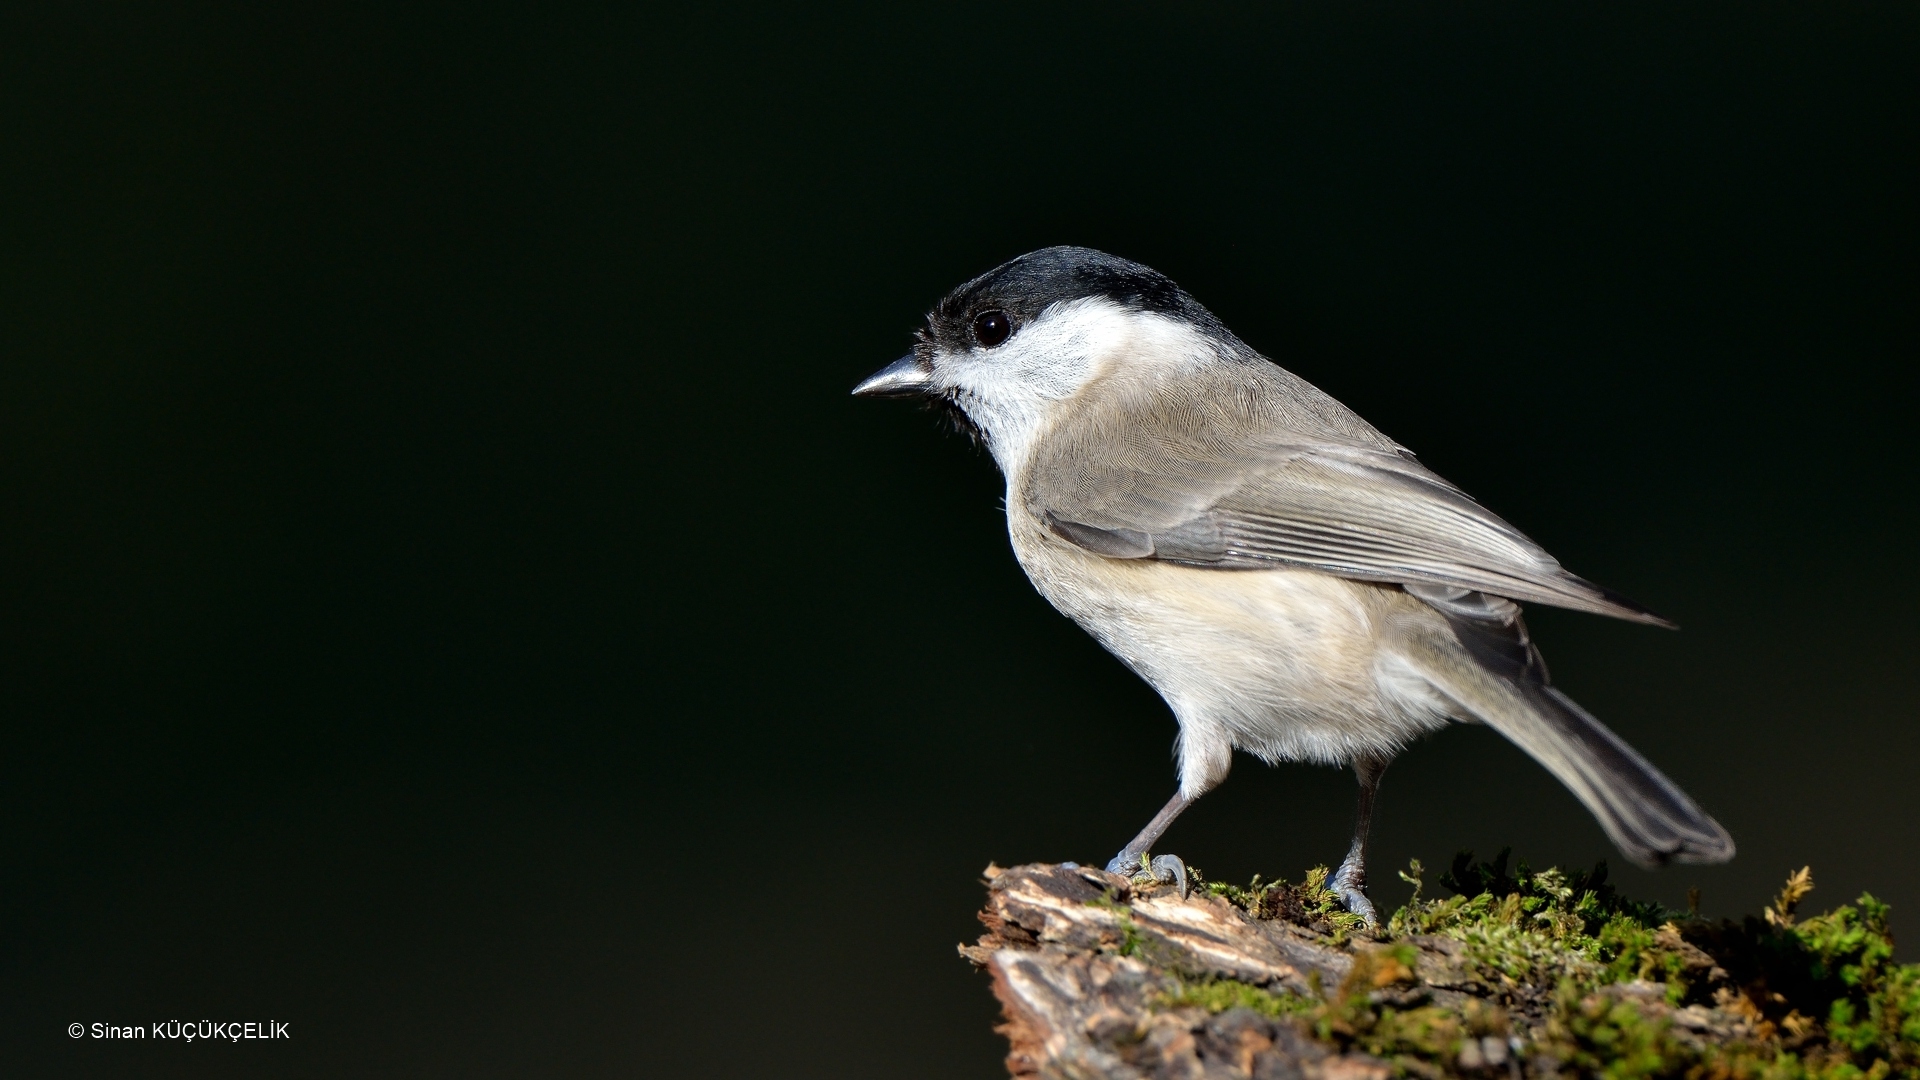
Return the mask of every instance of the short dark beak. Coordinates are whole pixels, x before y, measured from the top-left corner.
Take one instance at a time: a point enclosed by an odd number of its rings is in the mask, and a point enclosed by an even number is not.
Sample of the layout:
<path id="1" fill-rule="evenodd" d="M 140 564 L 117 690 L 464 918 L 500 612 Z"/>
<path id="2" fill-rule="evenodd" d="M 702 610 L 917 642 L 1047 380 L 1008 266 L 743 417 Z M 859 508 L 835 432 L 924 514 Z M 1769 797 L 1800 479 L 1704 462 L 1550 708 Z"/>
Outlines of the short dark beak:
<path id="1" fill-rule="evenodd" d="M 855 396 L 895 397 L 927 394 L 932 388 L 932 373 L 930 365 L 914 353 L 909 353 L 863 381 L 852 390 Z"/>

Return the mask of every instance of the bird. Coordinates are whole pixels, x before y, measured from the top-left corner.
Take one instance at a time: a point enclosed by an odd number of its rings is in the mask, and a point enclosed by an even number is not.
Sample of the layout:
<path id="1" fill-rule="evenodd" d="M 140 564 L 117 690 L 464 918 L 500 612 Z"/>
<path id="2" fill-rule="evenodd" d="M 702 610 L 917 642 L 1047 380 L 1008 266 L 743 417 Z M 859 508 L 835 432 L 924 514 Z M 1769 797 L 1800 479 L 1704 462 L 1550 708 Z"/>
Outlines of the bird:
<path id="1" fill-rule="evenodd" d="M 920 398 L 938 407 L 989 451 L 1006 481 L 1005 509 L 1013 552 L 1036 590 L 1160 693 L 1178 723 L 1176 793 L 1106 868 L 1188 886 L 1184 861 L 1151 851 L 1173 820 L 1226 777 L 1236 748 L 1270 764 L 1299 761 L 1351 767 L 1360 787 L 1350 850 L 1326 883 L 1349 911 L 1373 925 L 1378 915 L 1367 894 L 1366 855 L 1376 794 L 1388 763 L 1414 740 L 1453 723 L 1485 723 L 1544 766 L 1585 805 L 1623 856 L 1640 865 L 1727 862 L 1736 851 L 1729 833 L 1651 763 L 1552 684 L 1519 604 L 1543 604 L 1669 628 L 1674 624 L 1635 602 L 1567 571 L 1545 550 L 1329 395 L 1255 351 L 1171 279 L 1143 265 L 1085 247 L 1057 246 L 1021 255 L 953 289 L 925 316 L 910 352 L 857 385 L 855 396 Z"/>

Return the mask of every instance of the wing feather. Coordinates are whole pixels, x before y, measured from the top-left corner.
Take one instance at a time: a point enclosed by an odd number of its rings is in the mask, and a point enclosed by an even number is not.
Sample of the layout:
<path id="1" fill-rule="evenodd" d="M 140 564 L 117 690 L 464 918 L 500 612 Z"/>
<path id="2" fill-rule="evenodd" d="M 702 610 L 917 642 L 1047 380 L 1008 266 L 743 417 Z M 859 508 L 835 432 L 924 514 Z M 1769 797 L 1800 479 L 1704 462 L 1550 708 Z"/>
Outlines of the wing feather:
<path id="1" fill-rule="evenodd" d="M 1109 557 L 1150 558 L 1221 569 L 1306 568 L 1357 579 L 1459 588 L 1660 625 L 1672 625 L 1641 606 L 1566 571 L 1543 548 L 1327 398 L 1293 377 L 1277 383 L 1258 369 L 1280 371 L 1262 360 L 1258 366 L 1234 365 L 1159 384 L 1151 394 L 1123 387 L 1096 394 L 1043 441 L 1025 474 L 1022 497 L 1058 536 Z M 1305 404 L 1341 414 L 1339 425 L 1302 424 L 1301 387 L 1318 396 Z"/>

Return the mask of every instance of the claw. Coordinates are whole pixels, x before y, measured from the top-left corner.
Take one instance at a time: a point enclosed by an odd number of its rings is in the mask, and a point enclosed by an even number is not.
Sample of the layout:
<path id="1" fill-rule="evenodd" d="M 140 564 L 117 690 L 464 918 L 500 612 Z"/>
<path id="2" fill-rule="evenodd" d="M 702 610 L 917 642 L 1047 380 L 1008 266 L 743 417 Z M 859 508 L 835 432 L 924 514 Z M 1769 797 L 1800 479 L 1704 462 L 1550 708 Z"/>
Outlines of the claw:
<path id="1" fill-rule="evenodd" d="M 1154 880 L 1163 883 L 1176 883 L 1179 895 L 1184 900 L 1190 892 L 1186 867 L 1179 857 L 1172 855 L 1162 855 L 1152 858 L 1148 872 Z"/>
<path id="2" fill-rule="evenodd" d="M 1328 881 L 1327 888 L 1339 898 L 1350 913 L 1361 916 L 1369 929 L 1377 928 L 1378 922 L 1376 910 L 1366 895 L 1366 875 L 1363 857 L 1356 848 L 1342 863 Z"/>
<path id="3" fill-rule="evenodd" d="M 1369 929 L 1377 927 L 1378 922 L 1376 910 L 1364 893 L 1354 889 L 1335 887 L 1334 892 L 1351 913 L 1361 916 Z"/>
<path id="4" fill-rule="evenodd" d="M 1376 910 L 1365 893 L 1364 872 L 1355 873 L 1349 866 L 1343 865 L 1330 882 L 1328 887 L 1341 901 L 1350 913 L 1361 916 L 1370 930 L 1378 925 Z"/>
<path id="5" fill-rule="evenodd" d="M 1144 852 L 1134 860 L 1129 860 L 1124 852 L 1110 861 L 1106 868 L 1108 872 L 1126 875 L 1140 883 L 1153 882 L 1177 885 L 1180 896 L 1184 899 L 1188 897 L 1190 888 L 1187 870 L 1182 860 L 1174 855 L 1150 856 Z"/>

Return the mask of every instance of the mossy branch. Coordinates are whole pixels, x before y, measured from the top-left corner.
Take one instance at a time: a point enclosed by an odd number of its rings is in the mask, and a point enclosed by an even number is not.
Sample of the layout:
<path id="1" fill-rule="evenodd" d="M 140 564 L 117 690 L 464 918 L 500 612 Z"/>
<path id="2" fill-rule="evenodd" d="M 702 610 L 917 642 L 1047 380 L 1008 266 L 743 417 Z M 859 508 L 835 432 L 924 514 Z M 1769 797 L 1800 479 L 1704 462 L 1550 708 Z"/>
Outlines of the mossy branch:
<path id="1" fill-rule="evenodd" d="M 1312 1080 L 1573 1075 L 1625 1080 L 1920 1080 L 1920 966 L 1894 964 L 1887 907 L 1872 897 L 1802 920 L 1795 912 L 1813 886 L 1810 870 L 1797 871 L 1760 917 L 1716 922 L 1617 895 L 1602 864 L 1589 871 L 1533 870 L 1502 853 L 1487 863 L 1463 853 L 1439 879 L 1453 896 L 1425 899 L 1425 869 L 1416 861 L 1402 875 L 1415 894 L 1379 931 L 1369 931 L 1340 907 L 1319 867 L 1296 883 L 1256 879 L 1244 886 L 1205 881 L 1190 900 L 1153 885 L 1071 865 L 991 869 L 986 936 L 962 952 L 992 974 L 1006 1013 L 1013 1075 L 1107 1077 L 1275 1075 Z"/>

